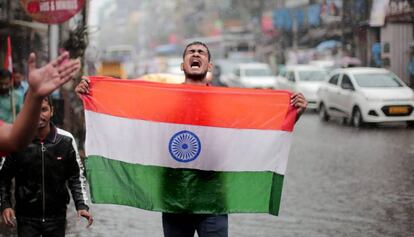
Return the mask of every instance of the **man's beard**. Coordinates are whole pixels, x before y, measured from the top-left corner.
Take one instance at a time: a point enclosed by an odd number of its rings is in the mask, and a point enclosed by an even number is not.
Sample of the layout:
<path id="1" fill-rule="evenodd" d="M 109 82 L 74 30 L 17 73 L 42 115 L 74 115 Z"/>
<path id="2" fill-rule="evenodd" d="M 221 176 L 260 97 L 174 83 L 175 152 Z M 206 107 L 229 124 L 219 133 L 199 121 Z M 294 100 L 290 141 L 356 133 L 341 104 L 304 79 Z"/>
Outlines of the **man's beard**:
<path id="1" fill-rule="evenodd" d="M 207 70 L 205 73 L 196 73 L 192 74 L 185 71 L 184 70 L 185 77 L 190 79 L 194 81 L 203 81 L 205 78 L 207 74 Z"/>

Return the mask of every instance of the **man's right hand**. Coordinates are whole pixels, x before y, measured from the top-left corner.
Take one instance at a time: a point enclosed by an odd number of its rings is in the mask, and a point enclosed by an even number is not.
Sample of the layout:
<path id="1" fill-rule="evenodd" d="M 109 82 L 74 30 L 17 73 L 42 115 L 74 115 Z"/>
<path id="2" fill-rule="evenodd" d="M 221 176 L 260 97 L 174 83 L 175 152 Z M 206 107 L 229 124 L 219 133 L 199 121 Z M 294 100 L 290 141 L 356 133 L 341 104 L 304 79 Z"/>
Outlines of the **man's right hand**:
<path id="1" fill-rule="evenodd" d="M 76 76 L 80 69 L 81 64 L 79 59 L 69 59 L 69 52 L 65 52 L 57 58 L 46 65 L 37 69 L 36 64 L 36 57 L 34 53 L 30 54 L 28 65 L 29 66 L 28 81 L 30 90 L 33 96 L 41 98 L 45 97 Z"/>
<path id="2" fill-rule="evenodd" d="M 11 208 L 8 208 L 4 209 L 2 214 L 3 220 L 6 225 L 11 227 L 15 227 L 16 226 L 15 221 L 15 213 L 13 209 Z"/>
<path id="3" fill-rule="evenodd" d="M 78 85 L 76 86 L 75 91 L 79 98 L 83 95 L 88 95 L 89 93 L 89 86 L 90 80 L 86 77 L 82 77 L 82 79 Z"/>

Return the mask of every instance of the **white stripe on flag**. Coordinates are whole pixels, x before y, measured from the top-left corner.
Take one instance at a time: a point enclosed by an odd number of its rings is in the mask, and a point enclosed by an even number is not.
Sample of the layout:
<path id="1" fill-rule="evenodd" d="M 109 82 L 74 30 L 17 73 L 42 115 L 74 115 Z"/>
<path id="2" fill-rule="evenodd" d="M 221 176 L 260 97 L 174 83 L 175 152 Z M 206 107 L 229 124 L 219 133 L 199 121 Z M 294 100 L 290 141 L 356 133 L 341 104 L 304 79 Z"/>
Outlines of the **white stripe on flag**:
<path id="1" fill-rule="evenodd" d="M 285 131 L 242 129 L 235 129 L 163 123 L 129 119 L 92 112 L 85 110 L 86 126 L 86 155 L 96 155 L 133 164 L 139 164 L 165 167 L 220 171 L 270 171 L 285 175 L 291 140 L 291 133 Z M 201 146 L 200 154 L 194 161 L 184 163 L 176 161 L 169 152 L 169 144 L 172 137 L 179 132 L 184 130 L 188 130 L 198 136 Z"/>

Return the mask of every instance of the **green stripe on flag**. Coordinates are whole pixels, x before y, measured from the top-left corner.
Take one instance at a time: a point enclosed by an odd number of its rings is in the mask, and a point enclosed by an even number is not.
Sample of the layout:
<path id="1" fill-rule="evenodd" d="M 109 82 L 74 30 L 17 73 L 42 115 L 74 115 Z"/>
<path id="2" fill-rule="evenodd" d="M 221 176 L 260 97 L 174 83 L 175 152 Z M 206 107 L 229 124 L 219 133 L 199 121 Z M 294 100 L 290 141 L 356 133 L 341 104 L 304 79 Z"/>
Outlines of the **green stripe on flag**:
<path id="1" fill-rule="evenodd" d="M 120 204 L 155 211 L 181 213 L 267 213 L 278 215 L 284 176 L 271 172 L 227 172 L 205 171 L 190 169 L 177 169 L 162 167 L 133 164 L 108 159 L 98 156 L 89 156 L 86 160 L 86 168 L 91 191 L 91 199 L 95 203 Z"/>

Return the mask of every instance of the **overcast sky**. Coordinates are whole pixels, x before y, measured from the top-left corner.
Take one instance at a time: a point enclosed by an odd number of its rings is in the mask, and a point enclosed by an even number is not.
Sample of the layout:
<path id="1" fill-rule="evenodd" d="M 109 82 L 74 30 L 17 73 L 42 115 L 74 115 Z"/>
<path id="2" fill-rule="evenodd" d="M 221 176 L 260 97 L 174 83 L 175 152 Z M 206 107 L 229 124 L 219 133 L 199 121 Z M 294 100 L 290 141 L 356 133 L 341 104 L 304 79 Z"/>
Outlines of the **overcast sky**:
<path id="1" fill-rule="evenodd" d="M 108 2 L 108 0 L 90 0 L 89 13 L 89 19 L 90 25 L 96 25 L 98 22 L 98 14 L 97 16 L 98 11 L 97 10 L 102 6 Z"/>

